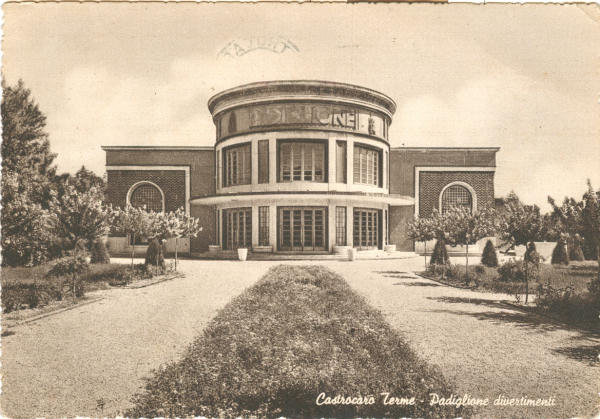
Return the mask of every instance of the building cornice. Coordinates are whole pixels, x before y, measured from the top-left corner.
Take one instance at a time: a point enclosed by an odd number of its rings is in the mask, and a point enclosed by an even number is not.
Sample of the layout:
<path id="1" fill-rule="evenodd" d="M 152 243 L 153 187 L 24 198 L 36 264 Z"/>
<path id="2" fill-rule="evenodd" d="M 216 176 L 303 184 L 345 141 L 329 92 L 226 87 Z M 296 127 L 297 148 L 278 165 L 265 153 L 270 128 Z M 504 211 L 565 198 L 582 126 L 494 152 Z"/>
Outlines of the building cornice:
<path id="1" fill-rule="evenodd" d="M 213 117 L 223 111 L 238 106 L 251 103 L 256 103 L 266 100 L 272 101 L 309 99 L 324 100 L 333 100 L 340 102 L 354 103 L 378 108 L 391 119 L 396 109 L 396 103 L 387 95 L 371 89 L 351 84 L 335 82 L 314 80 L 286 80 L 282 81 L 268 81 L 246 84 L 225 90 L 211 97 L 208 102 L 208 107 Z"/>
<path id="2" fill-rule="evenodd" d="M 438 150 L 441 151 L 450 151 L 454 150 L 459 151 L 484 151 L 497 152 L 502 148 L 498 147 L 391 147 L 391 151 L 400 151 L 404 150 L 413 151 L 417 151 L 421 150 L 426 151 L 434 151 Z"/>
<path id="3" fill-rule="evenodd" d="M 101 146 L 101 149 L 105 151 L 210 151 L 214 150 L 214 146 Z"/>

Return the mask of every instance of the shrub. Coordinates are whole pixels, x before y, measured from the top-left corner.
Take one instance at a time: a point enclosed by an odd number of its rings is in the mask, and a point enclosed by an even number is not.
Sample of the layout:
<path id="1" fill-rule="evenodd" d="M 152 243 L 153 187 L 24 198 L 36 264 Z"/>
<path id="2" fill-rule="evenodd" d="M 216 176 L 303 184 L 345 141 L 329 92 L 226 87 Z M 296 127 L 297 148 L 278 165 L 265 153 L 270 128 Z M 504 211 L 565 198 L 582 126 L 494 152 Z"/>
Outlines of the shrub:
<path id="1" fill-rule="evenodd" d="M 569 246 L 569 259 L 572 261 L 581 261 L 585 260 L 584 254 L 582 249 L 581 246 L 581 238 L 577 235 L 572 239 L 571 246 Z"/>
<path id="2" fill-rule="evenodd" d="M 145 261 L 146 269 L 149 270 L 150 266 L 157 267 L 162 271 L 165 269 L 164 250 L 163 246 L 158 239 L 154 239 L 150 241 L 146 254 Z"/>
<path id="3" fill-rule="evenodd" d="M 101 239 L 96 239 L 93 243 L 91 249 L 91 264 L 106 264 L 110 263 L 110 256 L 103 240 Z"/>
<path id="4" fill-rule="evenodd" d="M 510 259 L 503 264 L 497 269 L 499 276 L 499 280 L 503 282 L 525 282 L 525 273 L 524 264 L 522 261 L 518 261 L 514 259 Z"/>
<path id="5" fill-rule="evenodd" d="M 60 278 L 47 279 L 49 280 L 30 282 L 21 282 L 13 281 L 2 283 L 2 309 L 4 313 L 8 313 L 12 311 L 28 308 L 33 308 L 45 306 L 51 301 L 62 300 L 64 291 L 63 286 L 63 282 Z"/>
<path id="6" fill-rule="evenodd" d="M 553 264 L 560 264 L 569 265 L 569 258 L 566 249 L 564 241 L 562 239 L 557 241 L 557 243 L 552 253 L 551 262 Z"/>
<path id="7" fill-rule="evenodd" d="M 570 323 L 590 325 L 598 330 L 597 320 L 600 315 L 600 294 L 588 293 L 577 293 L 572 286 L 562 287 L 554 287 L 548 283 L 539 285 L 537 292 L 536 307 L 542 311 L 558 315 Z"/>
<path id="8" fill-rule="evenodd" d="M 368 305 L 362 297 L 356 294 L 340 276 L 323 267 L 286 266 L 281 265 L 271 269 L 259 282 L 225 306 L 187 350 L 181 360 L 166 365 L 154 372 L 154 376 L 146 381 L 145 391 L 132 399 L 135 406 L 124 415 L 131 417 L 188 417 L 192 416 L 229 417 L 453 417 L 470 415 L 470 409 L 451 406 L 429 405 L 430 393 L 449 394 L 453 391 L 438 369 L 426 364 L 385 320 L 380 312 Z M 316 398 L 321 392 L 333 397 L 339 394 L 350 396 L 373 396 L 377 402 L 371 405 L 316 405 Z M 383 391 L 415 398 L 415 405 L 384 405 L 379 394 Z"/>
<path id="9" fill-rule="evenodd" d="M 49 278 L 70 278 L 70 284 L 69 284 L 73 297 L 80 297 L 84 295 L 84 288 L 81 276 L 89 270 L 89 266 L 84 253 L 80 252 L 75 252 L 70 255 L 57 260 L 48 272 L 46 276 Z"/>
<path id="10" fill-rule="evenodd" d="M 483 251 L 481 259 L 481 263 L 486 266 L 491 267 L 498 267 L 498 260 L 496 250 L 491 240 L 487 240 L 486 244 Z"/>
<path id="11" fill-rule="evenodd" d="M 436 241 L 430 260 L 430 264 L 439 265 L 444 265 L 449 262 L 449 259 L 445 242 L 445 241 L 442 237 Z"/>

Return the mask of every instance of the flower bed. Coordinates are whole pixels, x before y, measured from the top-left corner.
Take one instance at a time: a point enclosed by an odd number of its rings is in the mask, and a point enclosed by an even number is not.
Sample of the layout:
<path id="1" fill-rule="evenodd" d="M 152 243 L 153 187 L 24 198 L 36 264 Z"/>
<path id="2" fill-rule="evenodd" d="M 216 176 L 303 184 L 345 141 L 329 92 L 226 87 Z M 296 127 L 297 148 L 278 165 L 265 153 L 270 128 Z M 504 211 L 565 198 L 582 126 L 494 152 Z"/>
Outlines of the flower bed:
<path id="1" fill-rule="evenodd" d="M 323 267 L 280 265 L 272 269 L 255 285 L 236 298 L 221 311 L 187 350 L 182 359 L 159 368 L 147 382 L 144 392 L 133 397 L 134 407 L 125 414 L 131 417 L 243 416 L 274 417 L 337 417 L 360 416 L 456 417 L 470 413 L 468 409 L 437 405 L 429 406 L 430 392 L 449 396 L 453 391 L 438 369 L 427 364 L 417 356 L 399 334 L 386 323 L 381 313 L 368 305 L 363 298 L 354 293 L 340 276 Z M 405 404 L 385 404 L 383 392 L 389 392 L 391 397 L 405 397 Z"/>

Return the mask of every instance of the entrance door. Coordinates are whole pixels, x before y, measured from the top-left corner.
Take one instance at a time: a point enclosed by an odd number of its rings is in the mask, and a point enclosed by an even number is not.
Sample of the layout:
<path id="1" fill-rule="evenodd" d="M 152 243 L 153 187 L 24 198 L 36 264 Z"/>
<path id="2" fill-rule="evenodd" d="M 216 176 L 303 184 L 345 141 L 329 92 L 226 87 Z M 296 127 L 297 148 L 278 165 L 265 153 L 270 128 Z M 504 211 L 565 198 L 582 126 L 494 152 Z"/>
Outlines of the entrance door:
<path id="1" fill-rule="evenodd" d="M 380 210 L 372 209 L 355 208 L 353 216 L 353 247 L 361 249 L 375 249 L 381 247 L 381 221 Z"/>
<path id="2" fill-rule="evenodd" d="M 325 232 L 326 224 L 326 208 L 314 207 L 279 207 L 279 250 L 286 251 L 321 251 L 326 250 L 326 236 Z"/>
<path id="3" fill-rule="evenodd" d="M 251 208 L 223 209 L 223 248 L 227 250 L 234 250 L 238 248 L 251 248 L 251 242 L 252 227 L 251 218 Z"/>

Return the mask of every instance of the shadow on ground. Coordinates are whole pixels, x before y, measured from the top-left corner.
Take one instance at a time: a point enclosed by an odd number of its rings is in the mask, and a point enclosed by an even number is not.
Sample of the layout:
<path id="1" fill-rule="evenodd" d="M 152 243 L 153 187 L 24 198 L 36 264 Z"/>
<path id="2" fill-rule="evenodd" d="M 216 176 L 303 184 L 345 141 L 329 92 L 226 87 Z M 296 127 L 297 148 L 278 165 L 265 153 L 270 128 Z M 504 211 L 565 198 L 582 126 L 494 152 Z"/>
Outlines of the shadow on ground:
<path id="1" fill-rule="evenodd" d="M 582 362 L 591 366 L 600 367 L 600 344 L 598 345 L 584 345 L 576 347 L 567 347 L 557 348 L 552 350 L 553 352 L 567 357 L 567 358 Z"/>
<path id="2" fill-rule="evenodd" d="M 427 287 L 439 287 L 440 285 L 436 283 L 428 282 L 421 282 L 415 281 L 413 282 L 401 282 L 393 283 L 392 285 L 410 286 Z M 413 279 L 413 277 L 409 277 L 407 278 Z M 399 277 L 402 278 L 404 277 Z"/>

